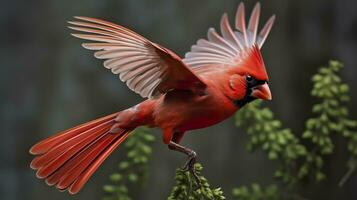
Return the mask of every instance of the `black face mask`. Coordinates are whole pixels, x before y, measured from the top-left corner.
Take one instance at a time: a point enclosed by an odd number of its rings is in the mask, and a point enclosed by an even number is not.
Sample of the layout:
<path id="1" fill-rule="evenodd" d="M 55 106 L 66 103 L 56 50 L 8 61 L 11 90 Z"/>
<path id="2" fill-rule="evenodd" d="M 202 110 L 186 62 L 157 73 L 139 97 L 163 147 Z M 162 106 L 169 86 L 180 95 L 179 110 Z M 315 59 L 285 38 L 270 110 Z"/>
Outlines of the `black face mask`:
<path id="1" fill-rule="evenodd" d="M 257 80 L 254 78 L 248 75 L 246 77 L 246 82 L 247 86 L 245 95 L 243 99 L 237 100 L 233 100 L 234 105 L 240 108 L 254 100 L 257 99 L 257 98 L 250 96 L 252 92 L 252 88 L 253 88 L 259 85 L 263 85 L 265 82 L 266 81 Z"/>

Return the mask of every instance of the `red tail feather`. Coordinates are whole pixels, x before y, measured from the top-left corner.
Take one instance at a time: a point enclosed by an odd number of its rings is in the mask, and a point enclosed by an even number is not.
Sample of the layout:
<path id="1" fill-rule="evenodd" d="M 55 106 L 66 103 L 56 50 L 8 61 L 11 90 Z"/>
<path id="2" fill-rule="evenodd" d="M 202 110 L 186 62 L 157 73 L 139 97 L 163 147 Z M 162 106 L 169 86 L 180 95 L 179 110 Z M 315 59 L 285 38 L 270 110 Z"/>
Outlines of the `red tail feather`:
<path id="1" fill-rule="evenodd" d="M 130 130 L 121 130 L 117 133 L 111 133 L 111 129 L 115 122 L 114 120 L 118 113 L 114 113 L 114 114 L 89 122 L 59 133 L 38 143 L 31 148 L 30 153 L 37 155 L 31 162 L 31 168 L 37 170 L 37 177 L 46 180 L 47 185 L 56 185 L 57 189 L 64 190 L 68 189 L 71 194 L 74 194 L 78 192 L 88 180 L 94 172 L 117 146 L 126 139 L 130 132 Z"/>

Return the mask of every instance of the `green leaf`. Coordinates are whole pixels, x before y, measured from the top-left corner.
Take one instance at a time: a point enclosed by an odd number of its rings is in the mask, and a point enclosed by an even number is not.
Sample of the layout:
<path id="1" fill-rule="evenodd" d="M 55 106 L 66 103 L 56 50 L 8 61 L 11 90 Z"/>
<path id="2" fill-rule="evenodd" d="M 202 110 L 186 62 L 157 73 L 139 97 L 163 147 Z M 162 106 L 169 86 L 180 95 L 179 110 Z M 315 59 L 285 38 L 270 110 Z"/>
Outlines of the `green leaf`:
<path id="1" fill-rule="evenodd" d="M 116 190 L 114 186 L 112 185 L 104 185 L 103 188 L 104 191 L 110 193 L 112 193 Z"/>
<path id="2" fill-rule="evenodd" d="M 122 179 L 122 175 L 118 173 L 115 173 L 110 175 L 110 180 L 114 182 L 120 181 Z"/>
<path id="3" fill-rule="evenodd" d="M 271 160 L 274 160 L 278 158 L 278 156 L 276 152 L 272 151 L 271 150 L 268 154 L 268 158 Z"/>
<path id="4" fill-rule="evenodd" d="M 125 150 L 127 151 L 126 158 L 118 164 L 118 172 L 115 172 L 109 176 L 111 184 L 106 185 L 102 188 L 106 193 L 102 200 L 131 200 L 129 193 L 128 186 L 126 185 L 132 184 L 145 183 L 146 179 L 148 176 L 148 162 L 150 158 L 151 154 L 151 145 L 154 140 L 148 131 L 144 128 L 139 128 L 128 138 L 125 144 Z"/>
<path id="5" fill-rule="evenodd" d="M 319 182 L 325 179 L 326 177 L 326 175 L 325 174 L 321 172 L 317 172 L 316 175 L 316 180 Z"/>
<path id="6" fill-rule="evenodd" d="M 119 165 L 119 168 L 122 170 L 124 170 L 128 168 L 130 164 L 130 163 L 126 161 L 122 161 Z"/>
<path id="7" fill-rule="evenodd" d="M 219 188 L 211 188 L 206 178 L 201 175 L 202 167 L 198 162 L 195 166 L 196 172 L 199 177 L 201 184 L 199 188 L 197 183 L 191 173 L 183 171 L 184 170 L 178 169 L 176 171 L 176 177 L 175 175 L 176 184 L 173 188 L 167 200 L 185 200 L 189 199 L 196 200 L 204 199 L 211 200 L 224 200 L 225 198 L 221 189 Z"/>
<path id="8" fill-rule="evenodd" d="M 138 176 L 136 174 L 132 173 L 131 172 L 128 176 L 128 180 L 131 182 L 136 182 L 138 180 Z"/>

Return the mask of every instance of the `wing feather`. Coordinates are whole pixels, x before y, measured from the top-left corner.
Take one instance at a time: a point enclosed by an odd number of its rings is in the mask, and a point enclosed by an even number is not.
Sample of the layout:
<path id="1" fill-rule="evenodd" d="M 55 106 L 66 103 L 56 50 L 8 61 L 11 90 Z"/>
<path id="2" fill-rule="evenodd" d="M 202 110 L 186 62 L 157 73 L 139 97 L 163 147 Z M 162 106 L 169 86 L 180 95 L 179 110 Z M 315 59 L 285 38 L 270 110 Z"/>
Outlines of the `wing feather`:
<path id="1" fill-rule="evenodd" d="M 236 15 L 236 28 L 243 34 L 244 38 L 245 47 L 246 46 L 248 46 L 248 41 L 246 29 L 245 12 L 245 7 L 243 2 L 241 2 L 238 7 Z"/>
<path id="2" fill-rule="evenodd" d="M 259 48 L 261 48 L 265 41 L 274 23 L 275 19 L 275 15 L 274 15 L 270 17 L 268 21 L 263 28 L 259 34 L 258 41 L 257 43 Z"/>
<path id="3" fill-rule="evenodd" d="M 212 28 L 210 28 L 208 32 L 208 37 L 209 41 L 213 43 L 213 44 L 217 44 L 223 47 L 226 52 L 234 56 L 237 52 L 238 51 L 236 47 L 235 47 L 228 41 L 223 38 Z"/>
<path id="4" fill-rule="evenodd" d="M 104 66 L 112 71 L 112 73 L 119 75 L 120 80 L 126 83 L 129 88 L 143 97 L 153 97 L 161 94 L 173 89 L 182 89 L 196 91 L 202 90 L 206 87 L 205 83 L 190 69 L 186 66 L 178 56 L 171 51 L 151 42 L 145 38 L 130 30 L 121 26 L 105 21 L 93 18 L 85 17 L 75 17 L 78 21 L 70 21 L 68 28 L 78 32 L 71 34 L 75 37 L 95 42 L 82 43 L 83 47 L 90 50 L 95 50 L 94 56 L 99 59 L 104 59 Z M 220 47 L 213 42 L 209 42 L 213 44 L 207 44 L 208 48 L 217 49 L 217 47 L 222 55 L 232 52 L 229 46 Z M 218 34 L 213 36 L 215 41 L 220 37 Z"/>
<path id="5" fill-rule="evenodd" d="M 126 82 L 128 87 L 132 90 L 137 93 L 141 93 L 152 81 L 152 79 L 151 79 L 155 74 L 158 75 L 160 71 L 158 67 L 154 67 L 148 70 L 147 70 L 145 74 L 143 74 L 143 78 L 144 76 L 148 81 L 146 85 L 142 88 L 142 91 L 135 91 L 135 88 L 138 83 L 144 79 L 139 78 L 141 77 L 139 76 L 134 77 Z"/>
<path id="6" fill-rule="evenodd" d="M 257 32 L 259 22 L 260 10 L 260 6 L 261 8 L 259 1 L 255 6 L 251 14 L 248 27 L 248 33 L 250 33 L 248 39 L 249 37 L 249 45 L 251 45 L 255 44 Z"/>
<path id="7" fill-rule="evenodd" d="M 274 23 L 275 17 L 274 15 L 267 21 L 258 35 L 258 29 L 261 7 L 260 3 L 256 4 L 250 16 L 248 27 L 246 26 L 245 11 L 245 7 L 243 3 L 240 3 L 237 9 L 235 20 L 235 30 L 232 29 L 229 23 L 227 14 L 225 12 L 223 15 L 220 22 L 221 36 L 212 28 L 209 29 L 207 35 L 208 40 L 203 39 L 199 39 L 196 44 L 191 47 L 191 51 L 185 54 L 184 63 L 191 67 L 196 74 L 203 75 L 201 74 L 223 69 L 220 67 L 211 67 L 212 65 L 217 66 L 223 65 L 226 67 L 236 67 L 251 50 L 256 45 L 260 48 L 262 47 Z M 210 66 L 208 70 L 203 70 L 204 66 Z"/>
<path id="8" fill-rule="evenodd" d="M 125 82 L 126 81 L 140 75 L 145 73 L 148 70 L 152 68 L 155 63 L 151 63 L 147 65 L 141 64 L 139 64 L 132 69 L 127 71 L 120 74 L 120 79 Z"/>
<path id="9" fill-rule="evenodd" d="M 108 50 L 121 49 L 122 46 L 124 49 L 125 43 L 119 43 L 115 44 L 107 43 L 83 43 L 82 46 L 87 49 L 92 50 Z M 128 48 L 128 50 L 132 49 L 133 48 Z"/>
<path id="10" fill-rule="evenodd" d="M 224 38 L 231 42 L 231 43 L 235 44 L 236 47 L 240 50 L 244 49 L 243 48 L 243 45 L 241 43 L 234 34 L 234 33 L 229 23 L 228 19 L 228 15 L 225 13 L 222 17 L 220 26 L 223 37 Z"/>

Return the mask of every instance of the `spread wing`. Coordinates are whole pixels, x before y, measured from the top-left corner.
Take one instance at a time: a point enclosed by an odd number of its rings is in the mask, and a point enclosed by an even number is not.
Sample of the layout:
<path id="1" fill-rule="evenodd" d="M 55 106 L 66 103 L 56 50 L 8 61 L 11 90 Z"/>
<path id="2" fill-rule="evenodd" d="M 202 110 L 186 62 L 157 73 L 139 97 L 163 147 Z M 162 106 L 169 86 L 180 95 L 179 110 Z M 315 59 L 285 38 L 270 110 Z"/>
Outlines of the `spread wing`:
<path id="1" fill-rule="evenodd" d="M 246 27 L 244 3 L 240 3 L 236 15 L 235 24 L 236 30 L 232 30 L 228 20 L 227 13 L 222 16 L 220 25 L 221 31 L 221 36 L 212 28 L 210 28 L 207 34 L 208 39 L 199 39 L 196 44 L 191 47 L 191 51 L 186 54 L 183 60 L 184 63 L 190 66 L 193 71 L 201 75 L 207 72 L 214 72 L 218 70 L 224 70 L 228 67 L 235 67 L 245 56 L 255 44 L 259 48 L 261 48 L 265 41 L 271 29 L 275 19 L 275 14 L 267 21 L 262 30 L 258 33 L 258 26 L 260 14 L 260 3 L 256 4 L 253 10 L 249 21 L 248 28 Z"/>
<path id="2" fill-rule="evenodd" d="M 130 89 L 144 97 L 153 97 L 166 92 L 172 89 L 187 89 L 195 91 L 205 88 L 205 84 L 194 73 L 191 69 L 187 67 L 177 55 L 171 51 L 152 42 L 132 31 L 123 27 L 112 23 L 97 19 L 85 17 L 74 17 L 79 21 L 70 21 L 71 26 L 68 28 L 81 32 L 72 34 L 75 37 L 95 42 L 81 44 L 84 48 L 97 51 L 94 55 L 96 58 L 105 59 L 104 66 L 109 69 L 115 74 L 119 75 L 121 81 L 125 82 Z"/>

